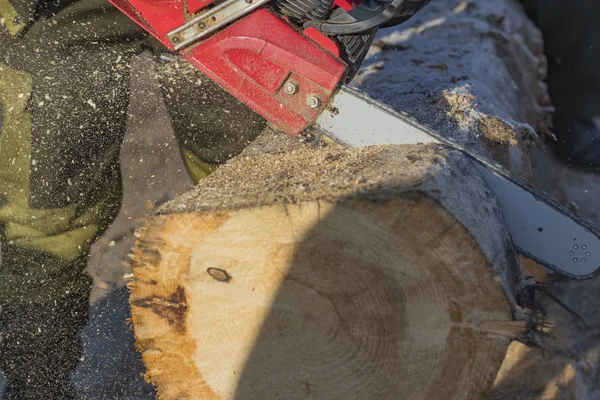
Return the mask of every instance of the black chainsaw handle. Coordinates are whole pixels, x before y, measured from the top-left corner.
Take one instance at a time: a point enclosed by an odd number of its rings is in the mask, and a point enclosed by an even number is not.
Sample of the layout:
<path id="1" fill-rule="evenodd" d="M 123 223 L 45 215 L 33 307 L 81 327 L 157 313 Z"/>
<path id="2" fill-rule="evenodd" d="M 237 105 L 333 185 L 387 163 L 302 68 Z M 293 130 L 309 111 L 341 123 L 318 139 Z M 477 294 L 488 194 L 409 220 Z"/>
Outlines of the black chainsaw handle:
<path id="1" fill-rule="evenodd" d="M 326 21 L 309 21 L 303 26 L 306 28 L 313 27 L 326 34 L 333 35 L 351 35 L 358 34 L 370 31 L 379 27 L 385 27 L 400 23 L 407 19 L 417 11 L 427 4 L 430 0 L 365 0 L 350 11 L 337 10 Z"/>

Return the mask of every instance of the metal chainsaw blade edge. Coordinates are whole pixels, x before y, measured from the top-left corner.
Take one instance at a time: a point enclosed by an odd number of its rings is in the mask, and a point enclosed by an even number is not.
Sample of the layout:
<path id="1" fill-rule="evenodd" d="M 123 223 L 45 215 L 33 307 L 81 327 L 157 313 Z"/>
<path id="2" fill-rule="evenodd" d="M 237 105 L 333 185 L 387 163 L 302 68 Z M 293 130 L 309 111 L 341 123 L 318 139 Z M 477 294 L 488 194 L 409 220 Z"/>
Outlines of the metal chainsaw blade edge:
<path id="1" fill-rule="evenodd" d="M 554 274 L 577 280 L 591 279 L 600 273 L 600 230 L 545 194 L 536 190 L 522 179 L 513 177 L 503 166 L 488 161 L 448 138 L 408 116 L 398 112 L 354 88 L 343 86 L 334 97 L 332 102 L 315 123 L 316 127 L 337 141 L 351 147 L 392 144 L 438 143 L 460 152 L 473 161 L 495 195 L 499 202 L 515 247 L 518 252 L 542 265 Z"/>

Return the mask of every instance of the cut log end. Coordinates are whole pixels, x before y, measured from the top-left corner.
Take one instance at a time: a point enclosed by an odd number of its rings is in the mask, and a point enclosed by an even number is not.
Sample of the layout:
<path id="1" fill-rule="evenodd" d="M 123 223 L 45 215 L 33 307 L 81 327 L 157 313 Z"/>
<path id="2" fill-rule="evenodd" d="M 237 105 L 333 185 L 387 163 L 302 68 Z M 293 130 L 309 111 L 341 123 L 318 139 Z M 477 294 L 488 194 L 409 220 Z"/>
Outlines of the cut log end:
<path id="1" fill-rule="evenodd" d="M 401 188 L 396 180 L 393 186 L 379 185 L 380 199 L 370 195 L 321 200 L 313 198 L 292 203 L 276 201 L 267 205 L 212 212 L 198 211 L 153 216 L 142 233 L 134 254 L 135 279 L 132 292 L 132 313 L 138 347 L 142 352 L 149 376 L 163 399 L 373 399 L 475 399 L 490 388 L 501 363 L 510 339 L 486 328 L 511 320 L 511 305 L 495 271 L 470 231 L 446 208 L 424 190 Z M 390 162 L 412 165 L 408 158 L 388 160 L 381 154 L 376 164 L 384 166 Z M 430 178 L 426 169 L 419 169 L 423 182 Z"/>

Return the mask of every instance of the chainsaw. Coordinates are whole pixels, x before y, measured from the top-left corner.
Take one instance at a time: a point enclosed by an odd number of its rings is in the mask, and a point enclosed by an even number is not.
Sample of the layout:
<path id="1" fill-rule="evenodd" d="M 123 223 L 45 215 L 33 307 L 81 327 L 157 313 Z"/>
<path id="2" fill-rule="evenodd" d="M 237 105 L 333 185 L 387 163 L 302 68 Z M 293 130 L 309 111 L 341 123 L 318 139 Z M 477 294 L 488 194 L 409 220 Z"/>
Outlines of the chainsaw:
<path id="1" fill-rule="evenodd" d="M 502 166 L 488 161 L 452 140 L 346 85 L 353 78 L 365 57 L 378 29 L 402 23 L 427 4 L 427 0 L 109 0 L 117 7 L 172 51 L 180 54 L 203 73 L 267 120 L 273 128 L 294 136 L 311 127 L 348 146 L 364 146 L 388 144 L 437 143 L 461 152 L 472 160 L 498 199 L 509 231 L 517 251 L 543 266 L 551 273 L 571 279 L 588 279 L 600 272 L 600 230 L 579 217 L 570 209 L 557 203 L 545 194 L 537 191 L 521 179 L 512 177 Z"/>

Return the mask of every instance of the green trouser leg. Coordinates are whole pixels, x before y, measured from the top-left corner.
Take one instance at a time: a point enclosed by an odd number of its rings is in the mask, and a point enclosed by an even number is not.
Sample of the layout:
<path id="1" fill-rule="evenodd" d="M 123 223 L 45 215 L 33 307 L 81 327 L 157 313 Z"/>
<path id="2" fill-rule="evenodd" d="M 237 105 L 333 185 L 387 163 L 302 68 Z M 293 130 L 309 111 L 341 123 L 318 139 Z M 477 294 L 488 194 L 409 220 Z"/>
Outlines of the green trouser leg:
<path id="1" fill-rule="evenodd" d="M 73 395 L 69 377 L 81 357 L 80 329 L 87 323 L 88 301 L 92 280 L 85 271 L 90 246 L 115 217 L 120 207 L 121 189 L 118 157 L 125 126 L 129 86 L 129 59 L 140 50 L 145 37 L 135 25 L 104 1 L 86 0 L 68 8 L 50 20 L 37 22 L 22 36 L 13 38 L 14 29 L 0 26 L 0 210 L 0 369 L 6 377 L 7 387 L 3 399 L 68 399 Z M 6 0 L 0 0 L 0 15 L 16 12 L 8 9 Z"/>
<path id="2" fill-rule="evenodd" d="M 105 195 L 83 212 L 78 212 L 79 204 L 75 203 L 61 207 L 31 208 L 31 175 L 36 163 L 32 145 L 32 116 L 26 109 L 25 105 L 32 90 L 32 76 L 23 72 L 19 72 L 0 63 L 0 103 L 3 107 L 3 120 L 0 138 L 0 174 L 1 190 L 0 219 L 2 226 L 2 267 L 0 271 L 0 304 L 10 304 L 51 303 L 59 297 L 66 297 L 65 289 L 71 286 L 71 291 L 76 290 L 79 282 L 82 290 L 87 290 L 88 280 L 82 273 L 81 266 L 71 268 L 70 265 L 80 265 L 79 258 L 85 253 L 102 228 L 102 221 L 111 208 L 113 216 L 118 209 L 119 193 L 118 186 L 105 190 Z M 34 264 L 34 269 L 25 268 L 25 264 Z"/>
<path id="3" fill-rule="evenodd" d="M 195 184 L 213 172 L 217 167 L 242 151 L 266 126 L 266 121 L 230 94 L 221 88 L 180 57 L 169 56 L 164 59 L 177 61 L 158 60 L 156 69 L 166 106 L 170 114 L 175 136 L 180 146 L 183 160 L 192 179 Z M 153 42 L 154 51 L 157 55 L 167 50 Z"/>

